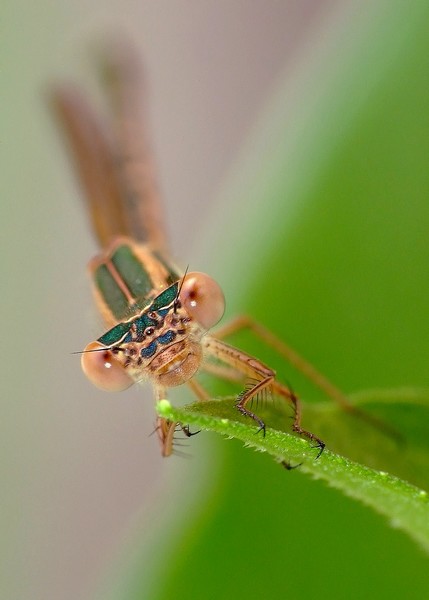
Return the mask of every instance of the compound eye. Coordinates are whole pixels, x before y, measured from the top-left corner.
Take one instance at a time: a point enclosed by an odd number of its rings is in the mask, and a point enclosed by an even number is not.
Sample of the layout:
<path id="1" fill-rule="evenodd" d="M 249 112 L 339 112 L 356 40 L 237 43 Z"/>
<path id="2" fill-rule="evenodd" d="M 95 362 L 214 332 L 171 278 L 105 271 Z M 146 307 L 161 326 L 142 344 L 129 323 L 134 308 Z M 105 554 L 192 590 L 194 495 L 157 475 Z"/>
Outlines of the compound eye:
<path id="1" fill-rule="evenodd" d="M 127 373 L 123 366 L 115 359 L 112 353 L 109 349 L 105 349 L 104 346 L 97 342 L 92 342 L 86 346 L 81 358 L 81 364 L 83 372 L 96 387 L 105 391 L 110 391 L 115 392 L 124 390 L 131 386 L 134 382 Z"/>
<path id="2" fill-rule="evenodd" d="M 181 303 L 191 317 L 207 330 L 217 324 L 223 315 L 225 308 L 225 301 L 223 293 L 217 282 L 207 275 L 199 272 L 191 272 L 186 275 L 182 285 L 179 297 Z"/>

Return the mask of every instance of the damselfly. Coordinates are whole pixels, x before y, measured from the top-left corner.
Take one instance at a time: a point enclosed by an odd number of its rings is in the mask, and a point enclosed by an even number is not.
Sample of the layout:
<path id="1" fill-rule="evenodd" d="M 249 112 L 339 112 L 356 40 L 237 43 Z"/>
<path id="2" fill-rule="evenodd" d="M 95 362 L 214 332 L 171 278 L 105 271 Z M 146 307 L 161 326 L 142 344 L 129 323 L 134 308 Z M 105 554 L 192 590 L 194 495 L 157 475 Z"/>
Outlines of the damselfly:
<path id="1" fill-rule="evenodd" d="M 258 359 L 226 343 L 224 338 L 241 328 L 249 328 L 313 380 L 317 385 L 343 405 L 348 405 L 341 392 L 294 351 L 251 318 L 241 317 L 213 333 L 208 333 L 220 320 L 224 311 L 224 296 L 218 284 L 206 274 L 193 272 L 183 274 L 170 263 L 151 155 L 141 113 L 140 71 L 137 59 L 128 49 L 117 48 L 103 59 L 102 74 L 109 94 L 112 128 L 106 131 L 83 96 L 74 87 L 60 87 L 53 93 L 54 104 L 68 138 L 81 182 L 84 188 L 93 227 L 102 249 L 101 254 L 88 263 L 96 302 L 108 328 L 107 332 L 86 347 L 82 354 L 82 369 L 93 384 L 105 390 L 121 391 L 133 383 L 150 380 L 158 400 L 166 397 L 169 388 L 186 383 L 199 400 L 204 401 L 210 396 L 195 376 L 204 370 L 221 378 L 243 383 L 243 390 L 235 400 L 236 410 L 255 421 L 259 431 L 265 436 L 265 423 L 252 409 L 251 402 L 261 394 L 275 395 L 290 403 L 293 409 L 292 430 L 312 441 L 319 458 L 325 445 L 321 439 L 301 427 L 301 409 L 297 396 L 277 379 L 274 371 Z M 186 426 L 158 418 L 157 429 L 164 457 L 172 454 L 174 433 L 179 426 L 187 436 L 192 435 Z"/>

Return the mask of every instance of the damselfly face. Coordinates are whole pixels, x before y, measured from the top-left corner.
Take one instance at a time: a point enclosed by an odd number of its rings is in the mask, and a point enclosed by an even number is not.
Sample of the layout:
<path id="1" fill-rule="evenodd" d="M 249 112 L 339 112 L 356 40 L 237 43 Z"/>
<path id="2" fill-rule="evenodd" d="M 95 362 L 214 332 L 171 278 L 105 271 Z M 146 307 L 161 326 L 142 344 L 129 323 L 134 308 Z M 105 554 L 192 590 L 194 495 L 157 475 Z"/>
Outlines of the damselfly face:
<path id="1" fill-rule="evenodd" d="M 194 376 L 201 364 L 203 355 L 201 341 L 206 331 L 219 321 L 224 311 L 224 299 L 221 289 L 215 281 L 203 273 L 189 273 L 168 286 L 173 275 L 171 271 L 165 272 L 166 266 L 146 246 L 138 246 L 130 240 L 122 239 L 113 244 L 112 250 L 102 257 L 92 262 L 90 266 L 98 295 L 111 307 L 113 297 L 121 307 L 121 311 L 135 313 L 132 317 L 118 323 L 85 349 L 82 358 L 83 370 L 92 382 L 102 389 L 116 391 L 129 387 L 131 383 L 149 379 L 158 387 L 167 388 L 183 384 Z M 128 277 L 129 273 L 120 268 L 121 260 L 126 256 L 129 263 L 134 261 L 132 279 Z M 143 298 L 135 297 L 136 287 L 149 290 Z M 148 285 L 164 288 L 156 295 L 156 289 Z"/>

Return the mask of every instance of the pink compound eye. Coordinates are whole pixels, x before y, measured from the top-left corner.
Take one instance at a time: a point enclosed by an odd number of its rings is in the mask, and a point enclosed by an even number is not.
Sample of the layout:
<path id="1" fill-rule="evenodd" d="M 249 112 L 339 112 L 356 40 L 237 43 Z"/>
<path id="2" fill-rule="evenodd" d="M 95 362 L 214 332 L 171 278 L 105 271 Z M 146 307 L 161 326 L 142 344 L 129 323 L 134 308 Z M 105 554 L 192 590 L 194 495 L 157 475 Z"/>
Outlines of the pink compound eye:
<path id="1" fill-rule="evenodd" d="M 200 324 L 203 328 L 207 330 L 217 324 L 223 315 L 225 308 L 225 301 L 223 293 L 217 282 L 207 275 L 199 272 L 191 272 L 186 275 L 182 284 L 179 297 L 182 305 L 193 319 Z"/>
<path id="2" fill-rule="evenodd" d="M 114 357 L 111 351 L 105 348 L 99 342 L 92 342 L 86 346 L 81 358 L 81 362 L 82 370 L 91 382 L 97 387 L 102 390 L 115 392 L 124 390 L 131 386 L 134 382 L 123 367 Z"/>

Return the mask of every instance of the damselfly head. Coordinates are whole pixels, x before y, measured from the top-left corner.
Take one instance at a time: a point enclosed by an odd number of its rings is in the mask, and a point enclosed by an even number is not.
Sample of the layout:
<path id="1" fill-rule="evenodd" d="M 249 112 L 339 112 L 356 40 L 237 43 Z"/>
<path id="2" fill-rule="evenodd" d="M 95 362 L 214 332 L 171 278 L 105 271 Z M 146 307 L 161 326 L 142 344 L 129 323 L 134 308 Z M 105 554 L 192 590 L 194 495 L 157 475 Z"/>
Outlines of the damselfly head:
<path id="1" fill-rule="evenodd" d="M 134 381 L 128 374 L 123 366 L 116 360 L 112 351 L 98 342 L 90 342 L 82 353 L 81 362 L 82 370 L 91 382 L 100 389 L 113 392 L 122 391 L 133 385 Z"/>
<path id="2" fill-rule="evenodd" d="M 218 323 L 224 314 L 225 306 L 225 301 L 223 293 L 218 283 L 206 274 L 199 272 L 192 272 L 185 275 L 179 291 L 179 299 L 181 304 L 185 309 L 191 318 L 193 319 L 206 330 L 208 330 Z"/>
<path id="3" fill-rule="evenodd" d="M 146 377 L 164 387 L 172 387 L 183 384 L 194 376 L 202 361 L 201 337 L 221 319 L 225 306 L 224 296 L 220 287 L 214 280 L 204 273 L 194 272 L 185 274 L 183 278 L 160 292 L 143 311 L 131 319 L 116 324 L 96 341 L 89 344 L 82 354 L 82 369 L 90 381 L 98 388 L 109 391 L 121 391 L 129 387 L 135 381 L 140 381 Z"/>

